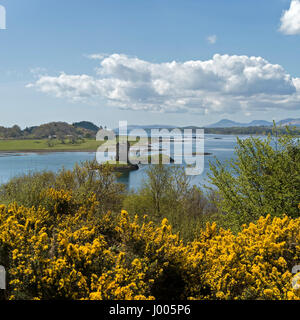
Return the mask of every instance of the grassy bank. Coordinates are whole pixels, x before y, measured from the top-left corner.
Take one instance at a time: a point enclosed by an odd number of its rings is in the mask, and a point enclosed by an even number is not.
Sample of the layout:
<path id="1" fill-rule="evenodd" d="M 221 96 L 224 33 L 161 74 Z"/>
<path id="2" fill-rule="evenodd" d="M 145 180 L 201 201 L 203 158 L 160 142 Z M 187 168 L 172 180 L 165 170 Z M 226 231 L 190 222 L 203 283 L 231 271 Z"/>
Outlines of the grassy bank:
<path id="1" fill-rule="evenodd" d="M 0 140 L 0 152 L 58 152 L 69 151 L 67 152 L 76 151 L 83 152 L 85 151 L 96 152 L 98 148 L 103 142 L 92 139 L 86 139 L 72 143 L 66 139 L 64 143 L 57 139 L 50 140 L 46 139 L 27 139 L 29 140 L 21 139 L 9 139 Z M 142 137 L 141 141 L 146 147 L 147 143 L 147 139 L 143 138 Z M 108 142 L 111 144 L 116 143 L 113 141 Z M 133 144 L 133 142 L 130 143 Z"/>
<path id="2" fill-rule="evenodd" d="M 101 142 L 97 141 L 94 139 L 86 139 L 80 143 L 76 143 L 72 144 L 67 142 L 63 143 L 57 140 L 51 140 L 51 144 L 46 138 L 41 140 L 0 140 L 0 152 L 40 152 L 75 151 L 96 151 L 97 147 L 101 145 Z"/>

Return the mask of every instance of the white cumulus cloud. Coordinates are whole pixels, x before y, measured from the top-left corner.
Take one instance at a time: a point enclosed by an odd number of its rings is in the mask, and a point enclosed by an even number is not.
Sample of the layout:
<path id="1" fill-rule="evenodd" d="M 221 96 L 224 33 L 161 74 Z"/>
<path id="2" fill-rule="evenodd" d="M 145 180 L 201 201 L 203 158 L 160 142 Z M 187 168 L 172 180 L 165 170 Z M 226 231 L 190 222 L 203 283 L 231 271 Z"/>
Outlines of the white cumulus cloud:
<path id="1" fill-rule="evenodd" d="M 273 64 L 260 57 L 237 56 L 215 54 L 212 59 L 204 61 L 198 60 L 179 62 L 152 63 L 138 58 L 120 54 L 113 54 L 108 56 L 93 56 L 94 60 L 98 58 L 99 64 L 96 72 L 93 76 L 89 75 L 70 75 L 63 73 L 57 76 L 41 75 L 36 82 L 28 85 L 40 91 L 60 98 L 64 97 L 73 100 L 98 99 L 105 99 L 109 105 L 135 110 L 146 110 L 156 112 L 188 112 L 200 114 L 238 112 L 248 113 L 259 110 L 268 111 L 276 108 L 287 109 L 299 109 L 300 104 L 300 79 L 291 77 L 281 65 Z"/>
<path id="2" fill-rule="evenodd" d="M 284 12 L 281 18 L 281 22 L 280 31 L 285 34 L 290 35 L 300 34 L 300 0 L 292 0 L 289 9 L 285 11 Z"/>

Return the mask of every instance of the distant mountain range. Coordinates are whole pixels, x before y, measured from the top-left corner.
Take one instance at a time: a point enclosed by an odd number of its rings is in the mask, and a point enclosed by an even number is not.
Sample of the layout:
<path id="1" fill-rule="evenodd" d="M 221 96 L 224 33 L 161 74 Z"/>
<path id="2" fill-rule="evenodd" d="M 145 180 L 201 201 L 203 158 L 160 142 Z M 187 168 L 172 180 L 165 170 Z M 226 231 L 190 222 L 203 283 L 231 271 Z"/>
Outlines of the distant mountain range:
<path id="1" fill-rule="evenodd" d="M 282 126 L 286 126 L 286 125 L 290 126 L 294 126 L 299 127 L 300 125 L 300 120 L 299 118 L 297 119 L 286 119 L 279 122 L 278 124 Z"/>
<path id="2" fill-rule="evenodd" d="M 223 119 L 218 122 L 207 126 L 205 127 L 210 128 L 221 128 L 242 127 L 259 127 L 263 126 L 268 127 L 273 126 L 273 122 L 271 122 L 263 120 L 254 120 L 248 123 L 241 123 L 226 119 Z M 295 126 L 300 127 L 300 118 L 298 119 L 285 119 L 280 121 L 276 123 L 278 126 Z"/>
<path id="3" fill-rule="evenodd" d="M 178 127 L 174 126 L 168 125 L 128 125 L 127 128 L 127 132 L 131 132 L 132 130 L 136 130 L 140 129 L 144 130 L 149 133 L 150 133 L 152 129 L 167 129 L 171 130 Z M 119 128 L 116 128 L 112 130 L 117 134 L 119 133 Z"/>
<path id="4" fill-rule="evenodd" d="M 254 120 L 248 123 L 237 122 L 227 119 L 223 119 L 215 123 L 203 127 L 206 128 L 232 128 L 237 127 L 241 128 L 252 127 L 273 127 L 273 121 L 259 120 Z M 130 131 L 136 129 L 143 129 L 147 131 L 154 129 L 171 129 L 179 127 L 168 125 L 128 125 L 127 130 Z M 300 127 L 300 118 L 298 119 L 288 118 L 290 119 L 285 119 L 275 123 L 278 126 L 291 126 Z M 197 126 L 186 126 L 181 129 L 193 128 L 197 128 Z M 118 132 L 118 127 L 113 131 Z"/>

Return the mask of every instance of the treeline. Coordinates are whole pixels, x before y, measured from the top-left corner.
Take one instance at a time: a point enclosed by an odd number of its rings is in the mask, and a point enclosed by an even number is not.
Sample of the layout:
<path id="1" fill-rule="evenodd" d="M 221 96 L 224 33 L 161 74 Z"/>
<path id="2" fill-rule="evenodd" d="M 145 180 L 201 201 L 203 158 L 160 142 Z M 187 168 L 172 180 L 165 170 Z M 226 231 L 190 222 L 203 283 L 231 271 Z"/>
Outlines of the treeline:
<path id="1" fill-rule="evenodd" d="M 219 128 L 205 128 L 205 133 L 208 134 L 222 134 L 241 135 L 267 135 L 271 134 L 272 136 L 273 132 L 274 132 L 273 127 L 263 126 L 253 126 L 249 127 L 241 127 Z M 276 132 L 281 134 L 285 134 L 288 133 L 292 135 L 299 135 L 300 133 L 300 128 L 298 127 L 278 127 Z"/>
<path id="2" fill-rule="evenodd" d="M 61 140 L 72 138 L 78 139 L 79 138 L 94 138 L 99 128 L 91 122 L 84 121 L 80 122 L 74 123 L 72 125 L 65 122 L 53 122 L 45 124 L 38 126 L 28 127 L 23 130 L 18 126 L 16 125 L 10 128 L 0 126 L 0 138 L 3 139 L 53 139 L 55 138 Z"/>
<path id="3" fill-rule="evenodd" d="M 178 128 L 183 131 L 185 129 L 190 129 L 194 130 L 199 129 L 204 129 L 205 134 L 210 134 L 231 135 L 258 135 L 265 136 L 274 134 L 274 127 L 270 126 L 260 126 L 238 127 L 223 127 L 211 128 L 192 126 L 187 126 Z M 279 126 L 276 129 L 276 134 L 281 134 L 300 135 L 300 127 L 295 127 L 291 126 L 287 127 Z M 150 137 L 152 129 L 159 130 L 165 129 L 170 130 L 175 129 L 175 127 L 169 128 L 158 128 L 160 127 L 150 128 L 149 127 L 144 129 Z M 116 132 L 117 134 L 117 129 Z"/>

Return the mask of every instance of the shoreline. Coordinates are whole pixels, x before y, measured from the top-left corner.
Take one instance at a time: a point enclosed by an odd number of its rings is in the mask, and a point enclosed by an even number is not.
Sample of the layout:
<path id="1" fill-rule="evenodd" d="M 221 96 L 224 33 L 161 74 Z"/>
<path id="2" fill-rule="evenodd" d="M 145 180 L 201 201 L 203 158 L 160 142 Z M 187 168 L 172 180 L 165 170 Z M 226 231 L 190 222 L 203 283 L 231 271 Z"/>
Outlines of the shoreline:
<path id="1" fill-rule="evenodd" d="M 28 149 L 24 150 L 0 150 L 0 154 L 5 154 L 24 153 L 50 153 L 69 152 L 83 152 L 92 153 L 96 153 L 97 151 L 89 149 L 81 149 L 77 150 L 73 149 L 67 150 L 69 149 L 52 149 L 48 150 L 42 149 Z"/>

